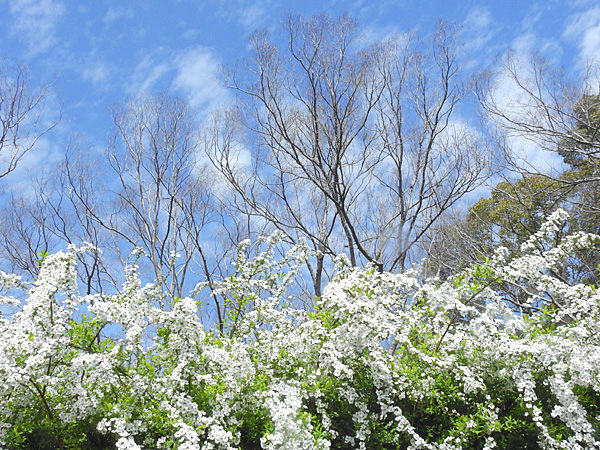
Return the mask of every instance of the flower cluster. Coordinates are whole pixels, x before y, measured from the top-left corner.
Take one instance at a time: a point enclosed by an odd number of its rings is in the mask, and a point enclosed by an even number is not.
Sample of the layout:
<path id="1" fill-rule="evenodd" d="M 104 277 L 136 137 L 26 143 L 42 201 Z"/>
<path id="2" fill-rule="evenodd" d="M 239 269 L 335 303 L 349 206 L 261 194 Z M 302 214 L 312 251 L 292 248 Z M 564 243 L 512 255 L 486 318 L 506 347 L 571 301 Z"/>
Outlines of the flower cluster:
<path id="1" fill-rule="evenodd" d="M 2 305 L 18 309 L 0 321 L 0 448 L 36 448 L 41 440 L 56 448 L 179 449 L 430 449 L 445 450 L 467 448 L 498 449 L 528 448 L 579 449 L 600 448 L 600 292 L 594 286 L 570 286 L 553 275 L 553 269 L 573 251 L 599 244 L 598 236 L 576 235 L 551 243 L 563 215 L 557 214 L 524 246 L 520 255 L 509 261 L 501 248 L 487 263 L 472 267 L 445 282 L 422 281 L 417 270 L 399 274 L 350 267 L 340 257 L 337 272 L 311 310 L 303 310 L 294 300 L 294 282 L 310 252 L 302 243 L 278 258 L 274 249 L 281 236 L 266 238 L 252 255 L 246 242 L 241 244 L 233 275 L 210 286 L 212 294 L 226 297 L 229 310 L 222 328 L 208 329 L 199 319 L 202 305 L 195 297 L 207 284 L 200 284 L 189 298 L 177 299 L 169 310 L 160 307 L 162 291 L 155 285 L 142 286 L 135 265 L 128 267 L 122 291 L 112 295 L 78 296 L 76 285 L 76 254 L 90 249 L 74 248 L 46 257 L 36 280 L 29 285 L 9 274 L 0 274 L 4 288 L 22 293 L 2 297 Z M 506 303 L 500 283 L 522 288 L 523 303 L 536 306 L 536 314 L 525 314 Z"/>

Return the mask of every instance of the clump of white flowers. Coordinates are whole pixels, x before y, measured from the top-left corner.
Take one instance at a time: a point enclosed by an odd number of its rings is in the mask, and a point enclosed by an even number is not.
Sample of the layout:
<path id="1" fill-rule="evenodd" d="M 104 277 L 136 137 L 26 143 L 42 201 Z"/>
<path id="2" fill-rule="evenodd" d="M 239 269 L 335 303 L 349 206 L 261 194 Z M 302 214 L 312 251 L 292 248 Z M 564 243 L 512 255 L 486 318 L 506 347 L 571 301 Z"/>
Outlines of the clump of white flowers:
<path id="1" fill-rule="evenodd" d="M 595 286 L 569 285 L 552 271 L 573 252 L 599 245 L 600 237 L 581 233 L 548 245 L 565 216 L 559 211 L 522 248 L 520 256 L 510 259 L 502 248 L 488 262 L 467 269 L 446 282 L 422 281 L 417 270 L 401 274 L 381 273 L 373 267 L 353 268 L 341 257 L 336 273 L 311 311 L 301 309 L 296 302 L 294 284 L 311 252 L 303 242 L 277 258 L 276 247 L 283 236 L 264 238 L 252 254 L 249 241 L 240 245 L 234 274 L 210 285 L 212 294 L 224 297 L 231 312 L 223 323 L 210 330 L 199 320 L 202 304 L 196 298 L 209 283 L 200 283 L 190 297 L 173 300 L 170 309 L 161 308 L 161 291 L 156 284 L 142 285 L 135 265 L 128 266 L 122 290 L 112 295 L 80 296 L 77 291 L 76 254 L 95 249 L 70 247 L 68 251 L 46 256 L 36 280 L 29 284 L 10 274 L 0 273 L 0 283 L 8 294 L 0 298 L 1 311 L 13 310 L 0 321 L 0 448 L 28 448 L 37 439 L 55 439 L 57 448 L 180 449 L 384 449 L 507 449 L 516 448 L 579 449 L 600 448 L 600 293 Z M 521 303 L 534 312 L 526 314 L 504 300 L 501 282 L 520 289 Z"/>

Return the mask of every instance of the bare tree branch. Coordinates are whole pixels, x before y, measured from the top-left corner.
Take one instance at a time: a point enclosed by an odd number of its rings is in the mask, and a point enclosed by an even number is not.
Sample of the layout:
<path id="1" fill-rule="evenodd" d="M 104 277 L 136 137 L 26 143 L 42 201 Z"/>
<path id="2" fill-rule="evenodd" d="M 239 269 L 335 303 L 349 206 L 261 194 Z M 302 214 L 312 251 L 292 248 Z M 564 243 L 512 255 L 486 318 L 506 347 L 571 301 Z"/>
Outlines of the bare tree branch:
<path id="1" fill-rule="evenodd" d="M 31 89 L 27 68 L 15 63 L 7 67 L 0 66 L 0 179 L 15 170 L 20 161 L 32 150 L 39 138 L 56 126 L 59 120 L 47 123 L 41 119 L 44 108 L 44 101 L 48 94 L 49 85 L 36 92 Z"/>

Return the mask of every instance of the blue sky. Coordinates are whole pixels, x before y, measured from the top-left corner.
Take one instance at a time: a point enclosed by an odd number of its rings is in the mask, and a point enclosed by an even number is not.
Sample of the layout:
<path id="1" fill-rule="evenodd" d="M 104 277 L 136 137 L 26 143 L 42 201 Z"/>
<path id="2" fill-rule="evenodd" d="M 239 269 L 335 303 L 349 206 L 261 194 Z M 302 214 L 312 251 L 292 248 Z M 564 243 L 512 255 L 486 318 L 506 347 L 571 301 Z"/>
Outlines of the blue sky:
<path id="1" fill-rule="evenodd" d="M 0 0 L 0 57 L 19 60 L 29 65 L 33 82 L 41 84 L 54 81 L 52 100 L 47 106 L 48 116 L 62 108 L 62 121 L 39 145 L 37 158 L 25 163 L 24 170 L 43 155 L 51 159 L 61 153 L 65 139 L 72 133 L 79 133 L 99 148 L 104 146 L 110 129 L 110 106 L 142 91 L 165 91 L 185 97 L 201 112 L 231 100 L 232 94 L 217 82 L 214 75 L 222 63 L 231 63 L 246 56 L 248 35 L 256 28 L 276 28 L 286 11 L 308 15 L 323 12 L 336 15 L 346 11 L 358 19 L 366 37 L 381 38 L 392 33 L 412 29 L 428 34 L 438 19 L 457 22 L 462 25 L 465 50 L 474 69 L 492 65 L 496 57 L 511 47 L 521 54 L 539 50 L 554 62 L 564 64 L 575 76 L 586 58 L 594 57 L 600 62 L 600 7 L 595 0 L 555 1 L 493 1 L 333 0 L 292 2 L 269 0 L 213 0 L 135 1 Z"/>

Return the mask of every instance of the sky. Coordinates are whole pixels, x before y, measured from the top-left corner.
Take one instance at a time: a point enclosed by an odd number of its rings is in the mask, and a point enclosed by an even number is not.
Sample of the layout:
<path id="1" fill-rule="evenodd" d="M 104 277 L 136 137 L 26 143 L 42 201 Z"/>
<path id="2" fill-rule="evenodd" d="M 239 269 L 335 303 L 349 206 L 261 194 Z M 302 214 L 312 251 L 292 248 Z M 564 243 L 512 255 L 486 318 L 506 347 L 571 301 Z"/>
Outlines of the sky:
<path id="1" fill-rule="evenodd" d="M 47 134 L 24 163 L 21 172 L 33 170 L 37 164 L 59 158 L 64 149 L 64 142 L 74 133 L 84 136 L 94 147 L 103 148 L 111 131 L 111 107 L 141 92 L 166 92 L 187 98 L 200 114 L 231 101 L 234 95 L 220 84 L 216 76 L 222 64 L 232 64 L 248 55 L 248 35 L 259 28 L 277 29 L 285 13 L 310 15 L 323 12 L 334 16 L 346 12 L 357 19 L 366 38 L 377 39 L 411 29 L 426 34 L 432 32 L 438 19 L 460 24 L 466 52 L 474 70 L 492 66 L 497 57 L 510 48 L 521 54 L 538 51 L 575 74 L 583 68 L 585 59 L 595 58 L 600 62 L 600 7 L 596 0 L 491 1 L 331 0 L 289 2 L 280 0 L 155 0 L 133 1 L 111 0 L 0 0 L 0 59 L 19 61 L 28 65 L 33 85 L 52 84 L 52 94 L 46 105 L 46 117 L 61 117 L 61 123 Z"/>

